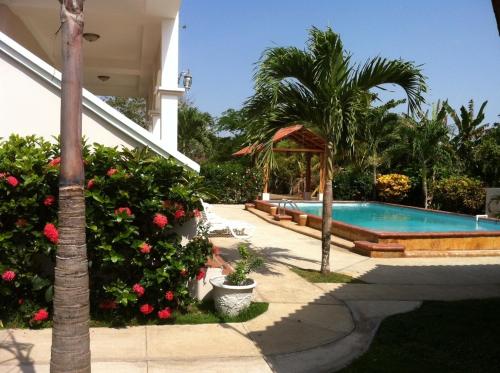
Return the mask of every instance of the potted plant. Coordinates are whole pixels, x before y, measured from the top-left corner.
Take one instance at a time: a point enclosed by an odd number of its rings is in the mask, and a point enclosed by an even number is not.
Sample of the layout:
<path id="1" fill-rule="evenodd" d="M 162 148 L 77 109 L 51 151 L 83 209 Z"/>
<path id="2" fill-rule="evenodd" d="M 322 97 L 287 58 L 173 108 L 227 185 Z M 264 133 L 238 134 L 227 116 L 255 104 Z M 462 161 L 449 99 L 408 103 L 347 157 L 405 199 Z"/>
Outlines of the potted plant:
<path id="1" fill-rule="evenodd" d="M 216 310 L 223 315 L 231 316 L 235 316 L 245 309 L 249 307 L 252 300 L 253 289 L 256 287 L 256 281 L 247 277 L 249 273 L 255 270 L 263 264 L 263 259 L 249 252 L 248 245 L 241 244 L 238 249 L 241 259 L 236 262 L 234 272 L 228 275 L 215 277 L 209 280 L 213 287 L 213 297 Z"/>

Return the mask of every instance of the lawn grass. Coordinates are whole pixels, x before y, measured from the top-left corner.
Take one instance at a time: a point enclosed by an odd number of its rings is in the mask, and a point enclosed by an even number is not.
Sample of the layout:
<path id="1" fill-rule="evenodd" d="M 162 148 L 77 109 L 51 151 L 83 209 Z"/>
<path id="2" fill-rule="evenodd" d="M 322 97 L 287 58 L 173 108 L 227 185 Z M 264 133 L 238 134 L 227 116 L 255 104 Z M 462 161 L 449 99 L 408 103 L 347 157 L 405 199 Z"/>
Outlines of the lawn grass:
<path id="1" fill-rule="evenodd" d="M 359 279 L 341 273 L 331 272 L 325 275 L 316 270 L 298 268 L 296 267 L 289 268 L 295 273 L 302 277 L 308 281 L 314 283 L 367 283 Z"/>
<path id="2" fill-rule="evenodd" d="M 420 309 L 407 313 L 392 316 L 384 320 L 368 352 L 340 372 L 345 373 L 478 373 L 500 372 L 500 297 L 491 299 L 446 302 L 438 301 L 425 301 Z"/>
<path id="3" fill-rule="evenodd" d="M 148 325 L 178 325 L 195 324 L 244 322 L 252 319 L 262 314 L 268 310 L 269 304 L 265 302 L 253 302 L 247 310 L 234 317 L 230 317 L 219 315 L 215 310 L 213 302 L 204 302 L 191 305 L 185 312 L 178 311 L 174 311 L 170 319 L 162 321 L 155 317 L 129 317 L 101 312 L 91 315 L 90 327 L 118 327 Z M 8 320 L 4 320 L 0 328 L 29 328 L 28 324 L 22 319 L 18 317 L 14 317 Z M 43 324 L 45 328 L 53 326 L 51 321 Z"/>

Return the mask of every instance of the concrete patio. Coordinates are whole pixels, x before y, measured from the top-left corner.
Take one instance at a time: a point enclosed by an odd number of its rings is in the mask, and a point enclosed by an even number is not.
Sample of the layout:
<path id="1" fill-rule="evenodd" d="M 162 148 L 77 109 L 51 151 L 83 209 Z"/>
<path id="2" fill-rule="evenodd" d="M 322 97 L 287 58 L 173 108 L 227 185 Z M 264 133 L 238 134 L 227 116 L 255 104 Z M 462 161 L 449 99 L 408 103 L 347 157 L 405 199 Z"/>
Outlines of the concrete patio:
<path id="1" fill-rule="evenodd" d="M 257 281 L 256 299 L 271 303 L 268 312 L 251 321 L 239 324 L 220 324 L 134 327 L 120 329 L 92 328 L 91 333 L 93 372 L 115 371 L 124 372 L 238 372 L 332 372 L 344 366 L 366 350 L 381 320 L 386 316 L 415 309 L 424 299 L 447 300 L 493 297 L 500 297 L 500 258 L 435 258 L 373 259 L 354 254 L 343 248 L 331 246 L 331 270 L 360 278 L 368 284 L 311 284 L 289 270 L 289 265 L 304 268 L 319 268 L 320 244 L 319 240 L 270 224 L 245 210 L 240 205 L 215 205 L 214 210 L 224 218 L 243 220 L 256 226 L 256 233 L 250 241 L 253 248 L 266 258 L 266 267 L 252 277 Z M 49 372 L 51 330 L 0 330 L 0 372 Z M 224 258 L 233 259 L 238 241 L 232 238 L 216 237 L 212 242 L 221 247 Z"/>

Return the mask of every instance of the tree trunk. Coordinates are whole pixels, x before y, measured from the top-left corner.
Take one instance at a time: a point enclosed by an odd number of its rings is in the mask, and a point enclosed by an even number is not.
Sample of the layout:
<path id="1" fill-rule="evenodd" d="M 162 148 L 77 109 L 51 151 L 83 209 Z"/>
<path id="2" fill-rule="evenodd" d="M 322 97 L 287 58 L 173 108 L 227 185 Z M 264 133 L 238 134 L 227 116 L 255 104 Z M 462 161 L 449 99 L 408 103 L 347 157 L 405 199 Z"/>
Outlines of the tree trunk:
<path id="1" fill-rule="evenodd" d="M 83 373 L 90 373 L 89 300 L 89 286 L 85 231 L 85 205 L 83 185 L 84 177 L 81 142 L 82 100 L 82 64 L 83 0 L 61 0 L 62 44 L 63 67 L 62 72 L 61 111 L 61 170 L 59 182 L 59 239 L 56 258 L 54 293 L 54 307 L 50 373 L 74 372 Z"/>
<path id="2" fill-rule="evenodd" d="M 426 168 L 422 169 L 422 189 L 424 200 L 424 208 L 427 209 L 428 207 L 428 192 L 427 177 L 427 173 L 425 169 Z"/>
<path id="3" fill-rule="evenodd" d="M 377 182 L 377 167 L 378 166 L 374 165 L 372 167 L 372 198 L 375 202 L 377 199 L 377 188 L 376 190 Z"/>
<path id="4" fill-rule="evenodd" d="M 332 186 L 333 164 L 333 156 L 331 148 L 327 148 L 325 156 L 326 155 L 325 169 L 324 171 L 326 179 L 323 194 L 322 217 L 322 236 L 321 234 L 322 246 L 321 273 L 326 274 L 330 272 L 330 266 L 329 262 L 330 252 L 331 228 L 332 214 L 332 203 L 333 195 Z"/>

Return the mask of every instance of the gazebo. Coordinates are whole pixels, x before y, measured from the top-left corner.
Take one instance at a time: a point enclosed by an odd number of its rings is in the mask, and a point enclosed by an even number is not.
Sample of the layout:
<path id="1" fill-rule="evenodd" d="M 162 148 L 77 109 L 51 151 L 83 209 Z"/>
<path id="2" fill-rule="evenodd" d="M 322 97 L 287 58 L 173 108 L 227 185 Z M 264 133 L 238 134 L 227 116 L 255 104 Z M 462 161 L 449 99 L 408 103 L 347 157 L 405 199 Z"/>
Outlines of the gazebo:
<path id="1" fill-rule="evenodd" d="M 318 155 L 320 160 L 320 172 L 319 199 L 322 200 L 325 181 L 324 165 L 325 165 L 325 140 L 300 124 L 290 126 L 282 128 L 277 131 L 272 138 L 273 146 L 273 152 L 286 153 L 305 153 L 306 157 L 306 166 L 304 199 L 311 199 L 311 160 L 313 155 Z M 262 150 L 263 144 L 258 145 L 253 145 L 245 147 L 234 153 L 233 156 L 239 157 L 249 155 L 256 151 Z M 270 200 L 269 181 L 269 168 L 266 164 L 264 171 L 264 179 L 262 197 L 263 200 Z M 285 139 L 292 140 L 298 147 L 278 147 L 277 145 Z"/>

